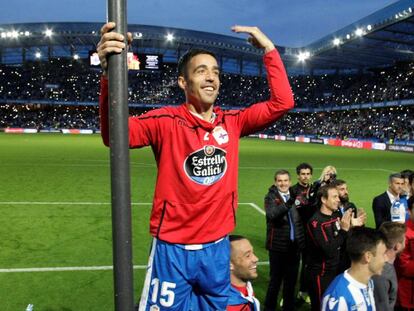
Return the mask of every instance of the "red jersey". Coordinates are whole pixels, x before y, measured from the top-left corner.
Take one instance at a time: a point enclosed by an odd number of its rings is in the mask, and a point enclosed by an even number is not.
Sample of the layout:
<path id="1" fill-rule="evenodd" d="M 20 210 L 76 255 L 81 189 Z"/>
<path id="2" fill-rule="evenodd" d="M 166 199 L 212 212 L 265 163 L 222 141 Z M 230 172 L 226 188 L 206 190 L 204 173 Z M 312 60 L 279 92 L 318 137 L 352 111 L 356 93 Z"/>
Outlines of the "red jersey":
<path id="1" fill-rule="evenodd" d="M 136 117 L 129 117 L 129 148 L 138 148 L 151 145 L 157 164 L 158 172 L 150 221 L 150 234 L 169 243 L 196 244 L 214 241 L 226 235 L 234 229 L 236 221 L 237 199 L 238 160 L 239 138 L 251 134 L 268 127 L 294 106 L 293 96 L 283 64 L 277 51 L 273 50 L 264 56 L 271 96 L 268 101 L 255 104 L 245 109 L 223 111 L 218 106 L 214 108 L 215 118 L 213 123 L 207 122 L 191 113 L 185 103 L 179 106 L 156 109 Z M 101 120 L 101 134 L 105 145 L 109 145 L 108 124 L 108 83 L 104 76 L 101 80 L 100 110 Z"/>

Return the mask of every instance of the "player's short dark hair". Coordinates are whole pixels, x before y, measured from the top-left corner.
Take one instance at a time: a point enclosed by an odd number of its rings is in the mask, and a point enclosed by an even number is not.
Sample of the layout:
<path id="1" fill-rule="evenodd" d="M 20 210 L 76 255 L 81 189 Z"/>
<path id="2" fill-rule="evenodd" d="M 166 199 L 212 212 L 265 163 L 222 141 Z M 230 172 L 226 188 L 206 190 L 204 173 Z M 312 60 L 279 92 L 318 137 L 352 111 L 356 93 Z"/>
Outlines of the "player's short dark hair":
<path id="1" fill-rule="evenodd" d="M 406 225 L 402 223 L 396 222 L 387 221 L 382 223 L 379 229 L 379 231 L 383 233 L 386 239 L 386 245 L 387 249 L 390 249 L 394 248 L 397 243 L 403 243 L 406 230 Z"/>
<path id="2" fill-rule="evenodd" d="M 343 186 L 341 185 L 347 184 L 346 181 L 345 181 L 341 179 L 336 179 L 332 181 L 331 184 L 332 184 L 336 187 Z"/>
<path id="3" fill-rule="evenodd" d="M 229 235 L 229 239 L 230 243 L 234 241 L 243 240 L 243 239 L 247 239 L 247 238 L 241 235 Z"/>
<path id="4" fill-rule="evenodd" d="M 386 238 L 383 233 L 372 228 L 364 227 L 354 227 L 349 232 L 346 244 L 346 251 L 349 257 L 352 262 L 356 262 L 360 261 L 363 255 L 368 251 L 375 253 L 377 245 L 381 242 L 386 243 Z"/>
<path id="5" fill-rule="evenodd" d="M 407 178 L 409 180 L 409 184 L 412 185 L 414 176 L 414 171 L 409 169 L 406 169 L 400 172 L 400 174 L 401 174 L 403 178 Z"/>
<path id="6" fill-rule="evenodd" d="M 306 163 L 302 163 L 300 164 L 296 167 L 296 171 L 297 175 L 299 175 L 301 170 L 304 169 L 309 169 L 312 175 L 313 173 L 313 168 L 310 164 Z"/>
<path id="7" fill-rule="evenodd" d="M 201 54 L 206 54 L 210 55 L 216 59 L 217 61 L 217 57 L 215 53 L 211 51 L 205 49 L 197 48 L 193 48 L 189 50 L 186 53 L 181 56 L 178 62 L 178 76 L 184 76 L 186 79 L 188 76 L 187 68 L 188 70 L 188 64 L 191 60 L 194 57 Z"/>
<path id="8" fill-rule="evenodd" d="M 291 178 L 290 174 L 287 170 L 283 169 L 276 171 L 274 177 L 275 181 L 277 178 L 277 176 L 282 175 L 288 175 L 289 179 Z"/>

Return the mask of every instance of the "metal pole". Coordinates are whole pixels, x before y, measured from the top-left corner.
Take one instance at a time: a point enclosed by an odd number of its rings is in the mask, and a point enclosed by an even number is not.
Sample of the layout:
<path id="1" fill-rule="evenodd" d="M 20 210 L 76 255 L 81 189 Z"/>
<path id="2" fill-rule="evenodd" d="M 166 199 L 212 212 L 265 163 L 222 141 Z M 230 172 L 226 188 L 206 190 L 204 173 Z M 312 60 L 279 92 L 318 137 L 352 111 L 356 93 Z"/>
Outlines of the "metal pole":
<path id="1" fill-rule="evenodd" d="M 132 244 L 130 188 L 129 155 L 128 120 L 128 108 L 127 85 L 128 81 L 126 56 L 127 48 L 121 54 L 115 55 L 111 55 L 108 60 L 109 88 L 109 123 L 110 145 L 111 184 L 112 206 L 113 263 L 114 267 L 114 287 L 115 311 L 134 311 L 133 282 Z M 126 42 L 127 23 L 126 16 L 126 0 L 108 0 L 108 20 L 116 23 L 116 27 L 113 31 L 123 34 Z"/>

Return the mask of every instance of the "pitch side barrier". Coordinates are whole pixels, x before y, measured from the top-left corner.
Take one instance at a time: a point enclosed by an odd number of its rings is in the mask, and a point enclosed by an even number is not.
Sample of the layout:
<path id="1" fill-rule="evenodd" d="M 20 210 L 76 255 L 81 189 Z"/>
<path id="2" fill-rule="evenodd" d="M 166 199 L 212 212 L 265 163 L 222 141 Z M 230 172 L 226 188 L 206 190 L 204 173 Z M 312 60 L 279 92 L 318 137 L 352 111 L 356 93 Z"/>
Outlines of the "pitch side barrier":
<path id="1" fill-rule="evenodd" d="M 253 138 L 277 140 L 282 141 L 287 141 L 305 143 L 320 144 L 343 147 L 362 149 L 368 149 L 414 153 L 414 142 L 410 141 L 403 144 L 396 143 L 392 144 L 381 143 L 373 141 L 367 140 L 349 139 L 345 140 L 334 138 L 315 138 L 303 136 L 268 135 L 266 134 L 255 134 L 248 136 Z M 25 134 L 48 133 L 57 133 L 77 135 L 100 133 L 100 130 L 86 129 L 44 129 L 40 130 L 33 128 L 1 128 L 0 132 L 3 132 L 13 134 Z"/>
<path id="2" fill-rule="evenodd" d="M 405 144 L 389 144 L 377 142 L 369 140 L 365 140 L 351 139 L 344 140 L 335 138 L 314 138 L 303 136 L 293 136 L 277 135 L 257 134 L 248 136 L 262 139 L 266 139 L 304 143 L 320 144 L 334 146 L 351 148 L 362 149 L 369 149 L 387 151 L 392 151 L 414 153 L 414 142 L 410 141 Z"/>

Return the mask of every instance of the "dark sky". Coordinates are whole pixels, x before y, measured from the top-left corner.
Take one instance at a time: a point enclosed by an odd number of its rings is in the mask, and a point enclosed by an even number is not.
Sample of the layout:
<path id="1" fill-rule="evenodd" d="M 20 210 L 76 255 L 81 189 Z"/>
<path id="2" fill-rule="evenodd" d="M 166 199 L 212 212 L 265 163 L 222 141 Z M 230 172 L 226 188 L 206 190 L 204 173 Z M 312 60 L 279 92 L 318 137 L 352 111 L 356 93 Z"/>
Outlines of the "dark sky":
<path id="1" fill-rule="evenodd" d="M 293 47 L 304 46 L 328 34 L 352 23 L 396 1 L 391 0 L 248 0 L 128 0 L 128 23 L 167 26 L 212 32 L 231 35 L 230 28 L 234 24 L 258 26 L 278 45 Z M 0 0 L 0 23 L 47 22 L 77 21 L 102 22 L 106 20 L 106 0 Z"/>

